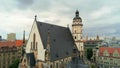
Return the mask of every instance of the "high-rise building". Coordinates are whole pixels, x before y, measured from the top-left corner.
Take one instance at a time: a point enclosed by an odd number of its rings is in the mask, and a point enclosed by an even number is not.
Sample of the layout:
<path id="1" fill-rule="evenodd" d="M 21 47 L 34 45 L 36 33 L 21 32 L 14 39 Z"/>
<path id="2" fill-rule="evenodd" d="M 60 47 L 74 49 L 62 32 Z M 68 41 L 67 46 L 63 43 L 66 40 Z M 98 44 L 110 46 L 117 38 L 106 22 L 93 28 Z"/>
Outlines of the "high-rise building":
<path id="1" fill-rule="evenodd" d="M 16 39 L 16 34 L 14 33 L 9 33 L 11 34 L 7 34 L 7 40 L 11 41 L 15 41 Z"/>

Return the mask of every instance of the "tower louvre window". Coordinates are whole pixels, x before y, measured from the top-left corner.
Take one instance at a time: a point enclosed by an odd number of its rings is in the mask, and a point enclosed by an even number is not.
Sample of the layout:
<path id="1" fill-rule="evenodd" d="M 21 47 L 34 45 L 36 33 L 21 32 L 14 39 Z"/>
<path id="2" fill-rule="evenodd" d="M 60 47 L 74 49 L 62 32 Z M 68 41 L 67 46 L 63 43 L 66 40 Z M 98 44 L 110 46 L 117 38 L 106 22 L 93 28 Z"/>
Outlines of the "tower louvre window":
<path id="1" fill-rule="evenodd" d="M 76 35 L 75 38 L 76 40 Z"/>

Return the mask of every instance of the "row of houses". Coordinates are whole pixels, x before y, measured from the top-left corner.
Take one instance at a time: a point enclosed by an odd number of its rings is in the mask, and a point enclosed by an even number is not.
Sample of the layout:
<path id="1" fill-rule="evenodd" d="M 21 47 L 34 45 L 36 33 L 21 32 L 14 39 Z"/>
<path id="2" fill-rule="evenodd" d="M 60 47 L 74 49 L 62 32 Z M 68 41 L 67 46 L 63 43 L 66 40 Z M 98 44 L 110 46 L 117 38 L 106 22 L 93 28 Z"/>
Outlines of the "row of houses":
<path id="1" fill-rule="evenodd" d="M 0 41 L 0 68 L 9 68 L 9 66 L 13 63 L 15 62 L 13 61 L 20 60 L 22 53 L 22 48 L 21 48 L 23 44 L 23 40 L 16 40 L 14 41 Z"/>
<path id="2" fill-rule="evenodd" d="M 99 68 L 120 68 L 120 48 L 112 47 L 99 47 L 99 49 L 96 55 L 96 61 Z"/>
<path id="3" fill-rule="evenodd" d="M 98 39 L 98 35 L 96 38 L 97 39 L 84 40 L 84 45 L 85 51 L 84 55 L 86 59 L 87 57 L 87 49 L 90 49 L 88 48 L 92 49 L 92 56 L 90 61 L 95 64 L 96 68 L 120 68 L 120 53 L 119 40 L 114 39 L 112 40 L 107 39 L 106 41 L 106 38 L 103 40 Z M 109 44 L 110 43 L 112 44 Z"/>

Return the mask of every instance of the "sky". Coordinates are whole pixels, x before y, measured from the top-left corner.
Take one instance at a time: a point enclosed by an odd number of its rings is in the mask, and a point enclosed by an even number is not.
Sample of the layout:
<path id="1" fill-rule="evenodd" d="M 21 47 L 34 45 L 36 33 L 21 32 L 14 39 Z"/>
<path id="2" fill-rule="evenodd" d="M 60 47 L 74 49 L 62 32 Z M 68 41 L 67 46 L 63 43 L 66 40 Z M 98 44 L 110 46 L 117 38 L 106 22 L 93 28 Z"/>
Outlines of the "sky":
<path id="1" fill-rule="evenodd" d="M 68 23 L 70 28 L 71 28 L 72 22 L 75 15 L 75 11 L 78 10 L 79 10 L 80 17 L 81 17 L 83 21 L 82 22 L 84 26 L 83 27 L 83 36 L 84 38 L 87 34 L 89 38 L 90 37 L 93 37 L 98 35 L 102 37 L 111 36 L 120 37 L 120 4 L 120 0 L 0 0 L 0 35 L 4 38 L 6 39 L 8 33 L 16 33 L 17 39 L 22 39 L 23 32 L 25 29 L 26 33 L 26 38 L 28 38 L 32 25 L 34 20 L 34 16 L 37 15 L 37 20 L 53 24 L 67 27 L 67 25 Z"/>

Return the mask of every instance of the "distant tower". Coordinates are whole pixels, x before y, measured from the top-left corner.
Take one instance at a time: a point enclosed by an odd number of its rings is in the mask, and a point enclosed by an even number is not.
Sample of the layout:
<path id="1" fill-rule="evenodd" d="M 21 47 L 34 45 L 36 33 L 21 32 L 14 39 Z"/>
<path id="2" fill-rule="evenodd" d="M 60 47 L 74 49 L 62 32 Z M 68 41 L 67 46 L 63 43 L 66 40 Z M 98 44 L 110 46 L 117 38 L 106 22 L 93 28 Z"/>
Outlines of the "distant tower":
<path id="1" fill-rule="evenodd" d="M 24 56 L 25 52 L 25 31 L 24 29 L 23 36 L 23 41 L 22 52 L 22 56 Z"/>
<path id="2" fill-rule="evenodd" d="M 88 35 L 86 35 L 86 40 L 85 38 L 86 42 L 88 39 Z"/>
<path id="3" fill-rule="evenodd" d="M 25 31 L 24 29 L 23 36 L 23 46 L 25 46 Z"/>
<path id="4" fill-rule="evenodd" d="M 99 40 L 99 36 L 97 34 L 96 40 Z"/>
<path id="5" fill-rule="evenodd" d="M 78 49 L 80 52 L 80 57 L 83 58 L 83 53 L 84 49 L 82 39 L 82 26 L 83 26 L 81 17 L 79 17 L 79 11 L 77 10 L 76 9 L 75 16 L 73 19 L 72 30 L 72 34 Z"/>

